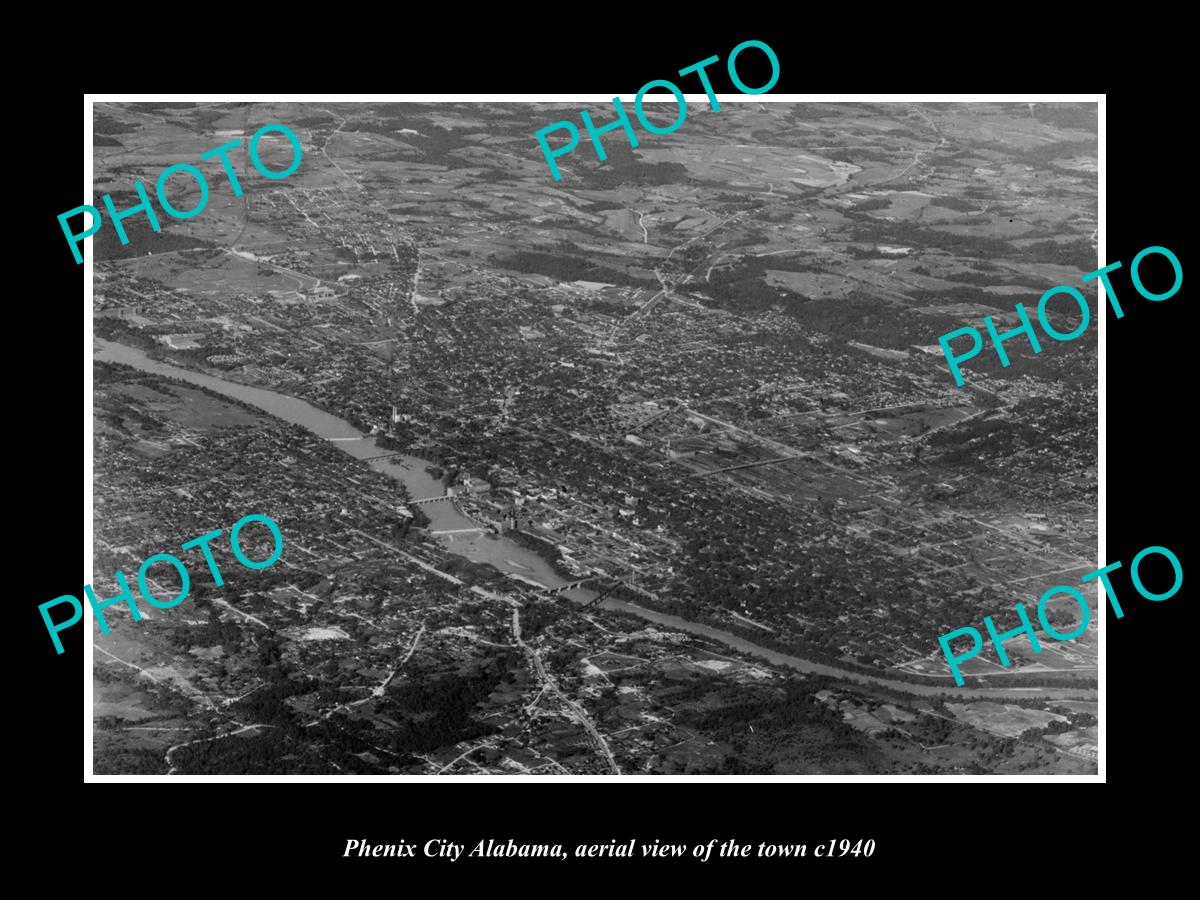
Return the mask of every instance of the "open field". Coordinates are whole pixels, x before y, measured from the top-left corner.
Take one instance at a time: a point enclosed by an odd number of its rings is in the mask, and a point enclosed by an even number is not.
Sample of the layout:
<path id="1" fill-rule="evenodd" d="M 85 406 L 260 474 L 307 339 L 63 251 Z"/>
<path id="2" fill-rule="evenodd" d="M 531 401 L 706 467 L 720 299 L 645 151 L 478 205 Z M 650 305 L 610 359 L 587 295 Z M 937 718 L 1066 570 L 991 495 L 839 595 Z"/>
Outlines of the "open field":
<path id="1" fill-rule="evenodd" d="M 1013 305 L 1095 267 L 1097 111 L 1086 103 L 777 103 L 765 98 L 694 113 L 681 130 L 624 146 L 621 132 L 605 133 L 603 162 L 588 139 L 560 159 L 563 179 L 553 180 L 532 135 L 543 124 L 579 115 L 572 103 L 366 103 L 102 104 L 96 186 L 121 198 L 131 181 L 272 122 L 290 123 L 305 148 L 302 166 L 285 180 L 264 179 L 235 151 L 246 195 L 235 199 L 213 165 L 209 209 L 158 234 L 143 227 L 128 247 L 97 234 L 96 552 L 103 569 L 126 568 L 229 520 L 231 510 L 267 510 L 288 536 L 280 565 L 213 590 L 137 625 L 121 620 L 97 651 L 99 757 L 112 771 L 407 774 L 549 773 L 1082 773 L 1096 770 L 1082 739 L 1078 753 L 1024 732 L 1088 728 L 1091 713 L 1051 703 L 1096 696 L 1096 630 L 1032 653 L 1020 638 L 1006 643 L 1015 665 L 1001 668 L 991 646 L 965 665 L 969 685 L 956 694 L 936 638 L 960 626 L 1014 628 L 1013 606 L 1096 567 L 1096 334 L 1031 355 L 1015 345 L 1009 368 L 983 353 L 966 364 L 968 387 L 950 380 L 936 337 L 987 315 L 1012 328 Z M 291 158 L 280 136 L 263 144 L 270 166 Z M 131 731 L 134 722 L 186 726 L 185 734 Z M 164 373 L 218 392 L 168 386 Z M 261 416 L 231 400 L 252 397 Z"/>

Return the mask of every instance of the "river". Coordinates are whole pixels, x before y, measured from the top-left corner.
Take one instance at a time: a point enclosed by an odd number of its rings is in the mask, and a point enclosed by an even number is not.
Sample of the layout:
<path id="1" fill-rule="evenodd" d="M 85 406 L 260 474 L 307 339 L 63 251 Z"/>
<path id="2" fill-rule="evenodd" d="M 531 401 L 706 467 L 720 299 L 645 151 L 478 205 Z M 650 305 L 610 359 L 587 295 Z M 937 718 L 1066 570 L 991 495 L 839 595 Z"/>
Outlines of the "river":
<path id="1" fill-rule="evenodd" d="M 301 426 L 381 472 L 403 483 L 413 500 L 445 496 L 444 486 L 425 471 L 432 463 L 410 455 L 397 454 L 384 459 L 372 459 L 388 453 L 348 423 L 300 399 L 266 389 L 240 384 L 154 360 L 140 350 L 96 337 L 94 358 L 185 381 L 250 404 L 284 421 Z M 705 637 L 738 650 L 796 670 L 927 696 L 947 693 L 957 697 L 1096 699 L 1095 689 L 987 688 L 954 688 L 947 677 L 945 685 L 920 685 L 854 672 L 762 647 L 732 633 L 611 597 L 600 602 L 603 608 L 629 613 L 665 627 Z M 420 505 L 430 522 L 429 529 L 449 551 L 475 562 L 487 563 L 514 577 L 546 587 L 557 587 L 567 583 L 540 556 L 504 538 L 485 532 L 448 498 Z M 584 588 L 573 588 L 562 595 L 580 603 L 594 600 L 598 593 Z"/>

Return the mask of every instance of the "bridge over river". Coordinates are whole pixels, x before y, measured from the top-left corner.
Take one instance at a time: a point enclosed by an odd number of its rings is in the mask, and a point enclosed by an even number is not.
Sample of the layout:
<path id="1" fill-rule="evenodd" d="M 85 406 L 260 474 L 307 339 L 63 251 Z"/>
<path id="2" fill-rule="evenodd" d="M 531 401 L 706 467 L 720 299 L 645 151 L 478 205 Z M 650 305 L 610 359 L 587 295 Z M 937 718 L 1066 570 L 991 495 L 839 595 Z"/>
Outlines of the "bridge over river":
<path id="1" fill-rule="evenodd" d="M 624 612 L 673 630 L 686 632 L 795 670 L 922 696 L 946 695 L 947 699 L 1030 698 L 1096 700 L 1097 690 L 1089 688 L 985 687 L 955 687 L 952 678 L 929 677 L 922 683 L 911 683 L 879 675 L 868 675 L 759 646 L 742 637 L 714 627 L 650 609 L 588 589 L 583 582 L 570 583 L 561 578 L 539 556 L 502 537 L 485 537 L 478 533 L 479 526 L 460 512 L 455 504 L 436 502 L 451 499 L 437 492 L 443 487 L 424 470 L 433 464 L 417 457 L 398 454 L 379 454 L 373 439 L 357 431 L 348 423 L 297 398 L 215 377 L 154 360 L 136 349 L 94 337 L 94 357 L 198 385 L 256 407 L 289 423 L 301 425 L 350 455 L 405 484 L 409 494 L 423 499 L 413 502 L 428 506 L 431 530 L 449 551 L 477 562 L 485 562 L 523 582 L 536 585 L 583 605 L 598 601 L 601 607 Z M 1015 676 L 991 676 L 999 681 Z"/>

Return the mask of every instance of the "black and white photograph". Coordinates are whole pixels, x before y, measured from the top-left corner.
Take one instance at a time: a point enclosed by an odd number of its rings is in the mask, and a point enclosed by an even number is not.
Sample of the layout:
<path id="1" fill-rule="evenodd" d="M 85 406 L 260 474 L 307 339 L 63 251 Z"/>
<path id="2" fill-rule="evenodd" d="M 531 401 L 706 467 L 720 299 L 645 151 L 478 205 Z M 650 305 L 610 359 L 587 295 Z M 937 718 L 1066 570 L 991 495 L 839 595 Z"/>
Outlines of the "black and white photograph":
<path id="1" fill-rule="evenodd" d="M 723 59 L 706 95 L 694 75 L 677 78 L 687 102 L 662 87 L 613 99 L 505 96 L 145 99 L 135 94 L 89 97 L 91 208 L 61 219 L 64 257 L 85 276 L 89 300 L 92 584 L 44 611 L 46 646 L 84 630 L 90 776 L 153 779 L 639 778 L 696 781 L 717 777 L 1102 779 L 1099 623 L 1108 610 L 1098 559 L 1101 469 L 1099 326 L 1114 295 L 1095 273 L 1103 258 L 1103 97 L 803 99 L 728 83 Z M 1115 295 L 1129 308 L 1170 290 L 1173 258 L 1156 252 L 1110 273 Z M 1161 555 L 1139 561 L 1147 591 L 1168 592 L 1172 562 Z M 1144 603 L 1123 580 L 1121 603 Z"/>

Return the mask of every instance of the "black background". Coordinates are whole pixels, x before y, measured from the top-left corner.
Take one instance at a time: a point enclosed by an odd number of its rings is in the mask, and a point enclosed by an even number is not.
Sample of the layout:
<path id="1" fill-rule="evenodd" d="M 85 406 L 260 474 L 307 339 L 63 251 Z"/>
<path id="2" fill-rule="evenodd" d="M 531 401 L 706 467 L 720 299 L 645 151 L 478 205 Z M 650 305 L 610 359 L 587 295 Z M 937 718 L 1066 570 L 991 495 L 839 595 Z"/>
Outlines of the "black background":
<path id="1" fill-rule="evenodd" d="M 233 785 L 190 791 L 165 784 L 82 784 L 82 627 L 62 634 L 68 652 L 56 657 L 35 607 L 58 594 L 79 594 L 84 574 L 74 517 L 85 515 L 80 484 L 82 372 L 82 269 L 72 258 L 55 216 L 80 204 L 82 91 L 65 83 L 22 101 L 20 156 L 9 164 L 10 184 L 29 195 L 10 204 L 9 250 L 20 287 L 9 293 L 9 396 L 10 560 L 18 584 L 8 601 L 24 644 L 22 661 L 10 671 L 6 736 L 21 759 L 7 770 L 31 794 L 18 808 L 29 847 L 114 861 L 134 853 L 138 872 L 176 872 L 183 853 L 200 886 L 230 884 L 230 879 L 315 885 L 325 876 L 405 891 L 407 870 L 422 866 L 433 887 L 475 875 L 499 885 L 508 873 L 534 876 L 507 884 L 537 891 L 605 884 L 624 891 L 619 875 L 703 873 L 705 883 L 804 890 L 823 881 L 964 890 L 983 881 L 1027 891 L 1030 871 L 1059 875 L 1044 888 L 1073 886 L 1077 866 L 1093 867 L 1095 849 L 1127 850 L 1153 844 L 1157 858 L 1171 855 L 1172 827 L 1160 820 L 1194 767 L 1184 730 L 1193 718 L 1183 669 L 1192 637 L 1185 617 L 1190 581 L 1170 600 L 1154 604 L 1137 596 L 1128 580 L 1128 561 L 1148 544 L 1167 545 L 1191 572 L 1184 529 L 1194 395 L 1186 287 L 1161 304 L 1140 299 L 1127 280 L 1128 261 L 1146 245 L 1168 246 L 1188 269 L 1184 229 L 1192 148 L 1183 130 L 1192 110 L 1174 76 L 1172 51 L 1137 27 L 1083 33 L 1075 23 L 1005 14 L 1009 22 L 949 35 L 903 12 L 882 31 L 857 20 L 763 28 L 761 15 L 707 29 L 708 36 L 652 36 L 597 9 L 592 29 L 547 18 L 544 36 L 517 44 L 503 31 L 515 13 L 454 37 L 405 25 L 397 7 L 390 33 L 311 27 L 268 37 L 205 32 L 213 53 L 165 72 L 137 67 L 94 72 L 85 85 L 91 91 L 445 92 L 606 92 L 629 101 L 641 84 L 717 53 L 723 63 L 710 69 L 717 92 L 731 92 L 722 67 L 729 49 L 748 37 L 767 41 L 779 56 L 782 76 L 772 92 L 1107 92 L 1107 261 L 1126 263 L 1113 279 L 1127 315 L 1107 315 L 1107 561 L 1125 562 L 1113 579 L 1127 615 L 1107 618 L 1107 781 L 1105 798 L 1062 783 L 851 784 L 797 783 L 579 784 L 526 782 Z M 352 836 L 383 844 L 443 838 L 470 845 L 483 838 L 569 845 L 627 840 L 691 844 L 717 838 L 815 845 L 833 838 L 875 838 L 878 848 L 872 860 L 598 862 L 344 859 L 341 851 Z M 738 59 L 742 79 L 753 86 L 767 80 L 751 50 Z"/>

